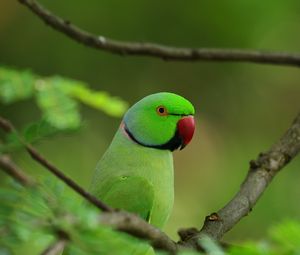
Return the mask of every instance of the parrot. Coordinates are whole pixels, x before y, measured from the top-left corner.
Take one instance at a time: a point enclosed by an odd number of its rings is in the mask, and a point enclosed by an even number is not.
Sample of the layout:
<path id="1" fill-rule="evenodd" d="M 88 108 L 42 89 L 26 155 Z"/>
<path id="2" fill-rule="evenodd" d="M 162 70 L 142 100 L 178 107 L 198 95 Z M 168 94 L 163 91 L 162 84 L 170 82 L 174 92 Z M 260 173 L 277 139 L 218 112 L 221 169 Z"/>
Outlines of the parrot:
<path id="1" fill-rule="evenodd" d="M 96 166 L 95 172 L 91 182 L 89 191 L 99 199 L 113 208 L 121 209 L 136 214 L 157 228 L 162 229 L 166 223 L 172 211 L 174 200 L 174 178 L 173 159 L 172 152 L 178 149 L 183 149 L 192 139 L 195 128 L 195 123 L 194 118 L 195 110 L 191 102 L 183 97 L 173 93 L 167 92 L 159 92 L 145 97 L 136 103 L 127 110 L 115 135 L 110 145 Z"/>

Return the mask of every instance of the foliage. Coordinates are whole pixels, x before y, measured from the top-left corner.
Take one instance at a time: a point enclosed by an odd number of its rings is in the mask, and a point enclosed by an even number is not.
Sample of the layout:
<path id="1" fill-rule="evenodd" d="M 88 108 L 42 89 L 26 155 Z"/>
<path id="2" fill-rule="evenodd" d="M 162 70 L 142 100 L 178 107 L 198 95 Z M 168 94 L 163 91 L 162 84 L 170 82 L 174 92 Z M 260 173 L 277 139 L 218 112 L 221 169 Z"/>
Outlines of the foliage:
<path id="1" fill-rule="evenodd" d="M 19 71 L 7 68 L 0 67 L 0 103 L 7 105 L 26 99 L 34 98 L 36 103 L 42 114 L 41 119 L 26 126 L 21 133 L 27 142 L 33 142 L 47 136 L 56 134 L 65 131 L 76 130 L 81 126 L 82 120 L 79 110 L 79 103 L 82 103 L 114 117 L 121 117 L 128 107 L 127 103 L 119 98 L 110 96 L 108 93 L 101 91 L 95 91 L 90 89 L 86 83 L 56 76 L 48 77 L 41 77 L 27 70 L 23 71 Z M 18 145 L 18 141 L 13 134 L 8 137 L 9 145 L 6 149 Z"/>
<path id="2" fill-rule="evenodd" d="M 99 210 L 91 206 L 83 206 L 82 203 L 75 194 L 66 190 L 64 185 L 48 178 L 47 180 L 41 181 L 41 185 L 30 189 L 21 187 L 13 182 L 9 188 L 1 188 L 0 193 L 1 204 L 0 207 L 0 253 L 5 250 L 7 254 L 21 254 L 28 247 L 37 254 L 41 251 L 56 239 L 56 232 L 62 231 L 68 234 L 71 240 L 67 248 L 69 254 L 79 255 L 84 254 L 127 254 L 134 250 L 136 252 L 148 249 L 146 244 L 128 235 L 117 232 L 99 223 Z"/>
<path id="3" fill-rule="evenodd" d="M 248 255 L 248 254 L 267 255 L 271 254 L 278 255 L 290 255 L 295 254 L 295 255 L 300 253 L 300 225 L 299 221 L 288 219 L 290 220 L 285 220 L 275 225 L 270 229 L 269 234 L 269 240 L 265 240 L 258 242 L 247 242 L 240 246 L 234 247 L 229 250 L 228 254 L 233 255 L 243 254 Z"/>

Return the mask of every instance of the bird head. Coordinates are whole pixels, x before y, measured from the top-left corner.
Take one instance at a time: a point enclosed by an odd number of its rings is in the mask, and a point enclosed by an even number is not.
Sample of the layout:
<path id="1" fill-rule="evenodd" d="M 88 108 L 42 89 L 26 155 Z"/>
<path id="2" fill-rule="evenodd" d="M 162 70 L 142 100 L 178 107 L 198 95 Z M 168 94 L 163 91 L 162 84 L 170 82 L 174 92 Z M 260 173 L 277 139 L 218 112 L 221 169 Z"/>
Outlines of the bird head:
<path id="1" fill-rule="evenodd" d="M 179 148 L 182 149 L 190 142 L 193 136 L 195 128 L 194 118 L 193 116 L 195 112 L 193 105 L 186 99 L 173 93 L 162 92 L 160 93 L 152 94 L 142 99 L 132 106 L 126 113 L 123 120 L 123 128 L 130 139 L 143 146 L 160 149 L 164 149 L 173 151 Z"/>

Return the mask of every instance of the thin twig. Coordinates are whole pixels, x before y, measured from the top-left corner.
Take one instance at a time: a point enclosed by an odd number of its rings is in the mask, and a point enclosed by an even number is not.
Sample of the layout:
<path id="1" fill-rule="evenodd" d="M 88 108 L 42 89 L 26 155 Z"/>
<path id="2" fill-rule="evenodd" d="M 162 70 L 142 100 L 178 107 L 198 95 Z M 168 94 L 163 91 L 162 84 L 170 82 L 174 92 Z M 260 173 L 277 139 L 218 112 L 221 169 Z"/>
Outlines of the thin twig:
<path id="1" fill-rule="evenodd" d="M 231 49 L 203 48 L 185 48 L 173 47 L 147 42 L 143 43 L 139 42 L 124 42 L 115 40 L 102 36 L 98 36 L 90 33 L 74 25 L 69 21 L 56 16 L 36 1 L 34 0 L 17 0 L 21 3 L 25 5 L 48 25 L 76 41 L 90 47 L 106 51 L 124 56 L 125 55 L 148 56 L 160 58 L 164 60 L 193 61 L 234 61 L 278 65 L 300 67 L 300 55 L 296 54 L 279 52 L 268 52 L 253 50 Z"/>
<path id="2" fill-rule="evenodd" d="M 14 128 L 10 122 L 6 119 L 2 117 L 0 117 L 0 125 L 1 129 L 2 129 L 7 133 L 9 133 L 14 132 Z"/>
<path id="3" fill-rule="evenodd" d="M 43 166 L 70 187 L 83 197 L 83 198 L 87 200 L 100 209 L 104 211 L 109 212 L 113 211 L 113 209 L 103 202 L 88 192 L 69 177 L 67 176 L 55 166 L 47 160 L 30 145 L 29 144 L 25 144 L 27 150 L 33 159 Z"/>
<path id="4" fill-rule="evenodd" d="M 29 144 L 26 143 L 23 139 L 23 138 L 17 135 L 17 138 L 18 136 L 20 142 L 25 146 L 28 152 L 35 161 L 44 166 L 45 170 L 46 169 L 56 176 L 66 184 L 74 190 L 84 198 L 100 209 L 104 211 L 113 211 L 113 209 L 97 198 L 88 192 L 61 171 L 51 163 L 48 161 Z M 6 133 L 14 132 L 16 133 L 14 126 L 7 120 L 4 118 L 0 116 L 0 128 L 2 128 Z"/>
<path id="5" fill-rule="evenodd" d="M 16 165 L 11 159 L 8 155 L 4 155 L 0 156 L 0 168 L 4 171 L 14 179 L 18 182 L 24 186 L 33 186 L 35 182 L 22 171 L 19 166 Z"/>
<path id="6" fill-rule="evenodd" d="M 285 133 L 278 142 L 273 145 L 266 153 L 260 153 L 257 159 L 250 161 L 250 168 L 246 177 L 236 195 L 221 209 L 217 213 L 213 213 L 206 217 L 204 224 L 201 230 L 185 238 L 185 245 L 195 247 L 198 239 L 203 235 L 208 235 L 216 240 L 220 240 L 226 232 L 227 232 L 239 222 L 244 216 L 248 215 L 270 183 L 277 173 L 291 161 L 300 151 L 300 113 L 299 113 L 290 128 Z"/>

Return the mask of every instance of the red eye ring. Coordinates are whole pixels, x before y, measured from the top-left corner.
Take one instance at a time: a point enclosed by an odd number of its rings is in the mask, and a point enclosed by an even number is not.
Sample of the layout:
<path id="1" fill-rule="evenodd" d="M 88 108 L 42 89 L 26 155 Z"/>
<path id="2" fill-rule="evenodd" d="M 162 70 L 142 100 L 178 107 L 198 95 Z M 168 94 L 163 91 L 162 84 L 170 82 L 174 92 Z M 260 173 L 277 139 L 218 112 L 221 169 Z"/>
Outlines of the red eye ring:
<path id="1" fill-rule="evenodd" d="M 156 110 L 157 114 L 161 116 L 166 116 L 168 113 L 166 107 L 165 107 L 161 105 L 157 107 Z"/>

